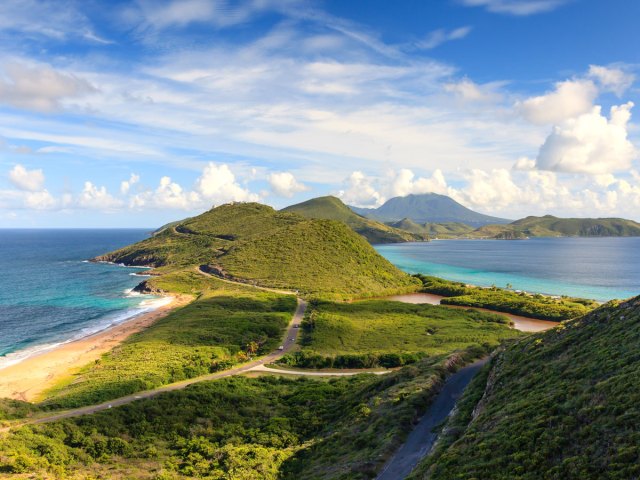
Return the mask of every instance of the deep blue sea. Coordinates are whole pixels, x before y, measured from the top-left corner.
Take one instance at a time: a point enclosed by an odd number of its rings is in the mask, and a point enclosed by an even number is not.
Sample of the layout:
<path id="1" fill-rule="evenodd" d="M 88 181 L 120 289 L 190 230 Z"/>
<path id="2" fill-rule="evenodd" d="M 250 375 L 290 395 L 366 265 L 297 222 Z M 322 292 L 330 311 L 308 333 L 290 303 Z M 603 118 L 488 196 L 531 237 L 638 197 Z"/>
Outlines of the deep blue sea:
<path id="1" fill-rule="evenodd" d="M 123 321 L 135 315 L 158 307 L 165 299 L 133 294 L 129 291 L 144 279 L 133 274 L 144 270 L 113 265 L 88 263 L 86 259 L 146 238 L 150 231 L 146 229 L 10 230 L 0 229 L 0 353 L 0 368 L 61 343 L 86 336 Z"/>
<path id="2" fill-rule="evenodd" d="M 389 244 L 376 246 L 377 251 L 401 269 L 410 273 L 425 273 L 452 280 L 483 286 L 495 285 L 501 287 L 511 284 L 516 289 L 545 294 L 578 296 L 604 301 L 616 298 L 623 299 L 640 294 L 640 238 L 538 238 L 514 241 L 488 240 L 440 240 L 424 243 Z"/>

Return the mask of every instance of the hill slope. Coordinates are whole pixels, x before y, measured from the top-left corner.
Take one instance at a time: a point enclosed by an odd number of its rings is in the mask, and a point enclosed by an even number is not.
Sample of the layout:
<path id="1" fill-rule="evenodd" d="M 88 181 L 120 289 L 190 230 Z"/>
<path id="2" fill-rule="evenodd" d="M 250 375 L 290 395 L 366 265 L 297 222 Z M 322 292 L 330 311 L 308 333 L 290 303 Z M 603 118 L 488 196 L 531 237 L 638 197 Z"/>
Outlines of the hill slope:
<path id="1" fill-rule="evenodd" d="M 178 223 L 148 239 L 96 258 L 95 260 L 158 267 L 157 273 L 179 269 L 207 266 L 208 270 L 224 277 L 261 285 L 298 290 L 307 294 L 317 294 L 341 297 L 380 295 L 398 290 L 416 289 L 417 281 L 399 270 L 382 257 L 359 235 L 342 223 L 336 221 L 307 219 L 294 213 L 278 212 L 270 207 L 255 203 L 237 203 L 223 205 L 197 216 Z"/>
<path id="2" fill-rule="evenodd" d="M 431 193 L 392 198 L 376 209 L 367 209 L 351 207 L 356 213 L 381 221 L 390 222 L 408 218 L 418 223 L 433 223 L 460 222 L 476 227 L 493 223 L 508 223 L 508 220 L 481 214 L 467 208 L 447 196 Z"/>
<path id="3" fill-rule="evenodd" d="M 427 460 L 413 478 L 446 479 L 478 478 L 487 479 L 623 479 L 640 478 L 640 390 L 636 387 L 640 382 L 640 296 L 619 305 L 608 304 L 581 318 L 563 323 L 550 331 L 525 338 L 509 347 L 495 359 L 485 388 L 476 389 L 476 401 L 466 407 L 467 426 L 449 431 L 448 446 L 436 451 L 433 457 Z M 465 405 L 473 393 L 467 393 L 459 405 Z"/>
<path id="4" fill-rule="evenodd" d="M 640 236 L 640 224 L 631 220 L 616 218 L 560 218 L 550 215 L 541 217 L 531 216 L 518 220 L 506 225 L 487 225 L 479 228 L 474 231 L 462 234 L 466 237 L 477 238 L 490 238 L 513 239 L 532 237 L 563 237 L 567 236 L 596 237 Z"/>
<path id="5" fill-rule="evenodd" d="M 424 241 L 428 237 L 422 233 L 386 225 L 377 221 L 357 215 L 339 199 L 332 196 L 326 196 L 313 199 L 284 208 L 282 212 L 294 212 L 308 218 L 334 220 L 344 222 L 355 231 L 366 238 L 371 244 L 388 243 L 395 243 L 411 241 Z"/>

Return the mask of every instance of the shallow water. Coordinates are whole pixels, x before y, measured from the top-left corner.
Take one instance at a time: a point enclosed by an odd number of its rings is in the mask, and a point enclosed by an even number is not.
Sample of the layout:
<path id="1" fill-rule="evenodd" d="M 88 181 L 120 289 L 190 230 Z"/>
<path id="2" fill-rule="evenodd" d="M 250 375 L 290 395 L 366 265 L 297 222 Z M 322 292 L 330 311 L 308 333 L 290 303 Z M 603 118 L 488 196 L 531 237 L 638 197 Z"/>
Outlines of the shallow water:
<path id="1" fill-rule="evenodd" d="M 508 283 L 515 289 L 545 294 L 577 296 L 605 301 L 615 298 L 626 298 L 640 294 L 640 237 L 617 238 L 538 238 L 516 241 L 482 240 L 439 240 L 430 242 L 378 245 L 376 250 L 397 266 L 410 273 L 423 273 L 481 286 L 492 286 L 505 287 Z"/>
<path id="2" fill-rule="evenodd" d="M 86 259 L 146 238 L 149 232 L 145 229 L 71 230 L 21 230 L 0 230 L 0 265 L 3 274 L 0 278 L 0 368 L 64 342 L 89 335 L 139 314 L 156 308 L 163 300 L 155 297 L 133 294 L 130 290 L 143 279 L 130 274 L 143 271 L 114 265 L 87 263 Z"/>

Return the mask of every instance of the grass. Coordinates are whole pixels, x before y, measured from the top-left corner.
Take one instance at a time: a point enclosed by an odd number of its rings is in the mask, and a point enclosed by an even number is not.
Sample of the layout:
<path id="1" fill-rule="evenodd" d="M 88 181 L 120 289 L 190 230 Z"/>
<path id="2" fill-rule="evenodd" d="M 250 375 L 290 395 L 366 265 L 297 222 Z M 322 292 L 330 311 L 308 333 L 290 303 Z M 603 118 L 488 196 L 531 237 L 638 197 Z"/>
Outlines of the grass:
<path id="1" fill-rule="evenodd" d="M 440 304 L 483 308 L 538 319 L 560 321 L 578 317 L 589 312 L 598 306 L 597 302 L 586 299 L 566 297 L 555 298 L 536 294 L 519 293 L 495 287 L 487 288 L 468 286 L 463 283 L 450 281 L 435 277 L 422 275 L 415 276 L 423 282 L 423 291 L 448 297 L 441 300 Z"/>
<path id="2" fill-rule="evenodd" d="M 474 406 L 476 415 L 455 441 L 432 462 L 419 478 L 438 480 L 481 478 L 533 480 L 544 479 L 631 479 L 640 477 L 640 390 L 636 387 L 640 382 L 640 296 L 622 304 L 611 303 L 579 319 L 565 322 L 547 332 L 527 337 L 509 347 L 497 357 L 490 374 L 482 402 Z"/>
<path id="3" fill-rule="evenodd" d="M 326 301 L 313 302 L 302 325 L 303 331 L 301 351 L 287 356 L 280 362 L 289 365 L 310 368 L 351 368 L 394 367 L 413 362 L 422 357 L 445 356 L 473 345 L 483 345 L 488 349 L 494 348 L 504 339 L 516 337 L 520 334 L 509 327 L 509 320 L 503 316 L 470 310 L 466 311 L 437 306 L 408 304 L 383 300 L 369 300 L 350 303 L 338 303 Z"/>
<path id="4" fill-rule="evenodd" d="M 249 344 L 256 342 L 259 354 L 270 352 L 277 347 L 296 306 L 295 297 L 288 295 L 280 295 L 241 286 L 231 285 L 190 272 L 177 272 L 171 275 L 151 280 L 151 285 L 173 288 L 178 284 L 184 290 L 201 289 L 200 296 L 193 303 L 174 311 L 145 330 L 134 335 L 95 362 L 83 368 L 68 381 L 46 392 L 44 405 L 50 408 L 66 408 L 92 404 L 230 367 L 235 363 L 245 360 Z"/>
<path id="5" fill-rule="evenodd" d="M 334 220 L 342 222 L 364 237 L 372 244 L 393 243 L 412 241 L 426 241 L 428 237 L 425 232 L 385 224 L 362 216 L 355 213 L 338 198 L 331 196 L 325 196 L 312 199 L 283 209 L 284 212 L 294 212 L 308 218 Z"/>
<path id="6" fill-rule="evenodd" d="M 428 406 L 449 370 L 431 358 L 382 377 L 364 375 L 327 380 L 289 379 L 278 377 L 245 378 L 237 377 L 202 383 L 92 415 L 47 424 L 26 426 L 0 438 L 0 474 L 18 478 L 121 479 L 175 479 L 179 478 L 317 480 L 333 479 L 363 480 L 371 477 L 406 436 L 413 423 Z M 455 358 L 459 365 L 477 356 L 478 352 L 468 351 L 466 357 Z"/>
<path id="7" fill-rule="evenodd" d="M 341 222 L 329 220 L 307 219 L 294 213 L 278 212 L 269 207 L 255 203 L 222 205 L 198 216 L 179 222 L 144 241 L 98 257 L 96 260 L 157 267 L 154 273 L 160 274 L 205 265 L 225 277 L 265 286 L 298 290 L 304 295 L 332 298 L 352 298 L 415 291 L 420 283 L 399 270 L 378 254 L 365 239 Z"/>

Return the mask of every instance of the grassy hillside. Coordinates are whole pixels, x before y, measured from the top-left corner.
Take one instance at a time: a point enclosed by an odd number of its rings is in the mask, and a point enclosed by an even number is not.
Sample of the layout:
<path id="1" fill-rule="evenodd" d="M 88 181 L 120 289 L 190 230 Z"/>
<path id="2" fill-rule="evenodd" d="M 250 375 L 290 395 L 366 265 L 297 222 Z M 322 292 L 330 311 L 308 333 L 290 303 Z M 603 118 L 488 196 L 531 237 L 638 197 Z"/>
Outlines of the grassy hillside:
<path id="1" fill-rule="evenodd" d="M 446 222 L 444 223 L 429 223 L 425 224 L 425 228 L 429 236 L 435 238 L 453 238 L 467 234 L 474 231 L 474 227 L 458 222 Z"/>
<path id="2" fill-rule="evenodd" d="M 637 387 L 640 382 L 640 296 L 621 304 L 608 304 L 579 319 L 563 323 L 550 331 L 525 338 L 509 347 L 495 359 L 481 399 L 476 403 L 465 427 L 458 430 L 449 441 L 449 447 L 441 450 L 423 465 L 417 478 L 440 480 L 479 478 L 535 480 L 542 479 L 631 479 L 640 477 L 640 393 Z"/>
<path id="3" fill-rule="evenodd" d="M 175 310 L 148 328 L 134 335 L 95 362 L 86 366 L 65 381 L 45 393 L 45 405 L 49 408 L 65 408 L 91 404 L 224 369 L 245 360 L 249 344 L 254 341 L 258 347 L 257 354 L 268 353 L 277 347 L 296 307 L 296 299 L 290 295 L 281 295 L 243 286 L 229 284 L 188 271 L 171 274 L 150 281 L 153 288 L 167 287 L 171 284 L 198 294 L 197 300 L 182 308 Z"/>
<path id="4" fill-rule="evenodd" d="M 619 218 L 559 218 L 549 215 L 542 217 L 535 217 L 531 216 L 516 221 L 511 224 L 516 229 L 525 233 L 531 232 L 529 236 L 640 236 L 640 224 L 636 222 Z"/>
<path id="5" fill-rule="evenodd" d="M 415 280 L 399 270 L 378 254 L 362 237 L 339 221 L 308 219 L 294 213 L 278 212 L 267 206 L 255 203 L 226 204 L 179 223 L 146 240 L 96 258 L 96 260 L 159 267 L 157 274 L 177 269 L 208 265 L 210 270 L 237 280 L 268 286 L 299 290 L 302 294 L 324 295 L 336 297 L 370 296 L 417 288 Z"/>
<path id="6" fill-rule="evenodd" d="M 408 218 L 404 218 L 400 220 L 395 222 L 390 222 L 387 224 L 391 227 L 406 231 L 420 235 L 427 235 L 427 230 L 424 225 L 421 225 Z"/>
<path id="7" fill-rule="evenodd" d="M 439 362 L 425 360 L 381 377 L 371 375 L 325 380 L 236 377 L 193 385 L 182 391 L 171 392 L 87 416 L 40 425 L 27 426 L 0 437 L 0 476 L 13 478 L 122 479 L 176 480 L 186 478 L 278 480 L 369 480 L 403 440 L 417 418 L 425 411 L 446 374 L 456 365 L 475 357 L 476 353 L 470 352 Z"/>
<path id="8" fill-rule="evenodd" d="M 472 346 L 488 349 L 495 348 L 502 339 L 517 337 L 520 333 L 510 328 L 508 319 L 502 316 L 470 310 L 466 311 L 431 305 L 419 305 L 381 300 L 370 300 L 345 304 L 322 301 L 313 302 L 303 323 L 302 350 L 287 356 L 281 362 L 290 365 L 309 368 L 350 368 L 395 367 L 414 362 L 421 357 L 441 357 Z"/>
<path id="9" fill-rule="evenodd" d="M 429 238 L 423 232 L 397 228 L 361 216 L 355 213 L 338 198 L 331 196 L 326 196 L 313 199 L 284 208 L 282 212 L 295 212 L 307 218 L 334 220 L 344 222 L 355 231 L 366 238 L 372 244 L 405 242 L 410 241 L 423 241 Z"/>

